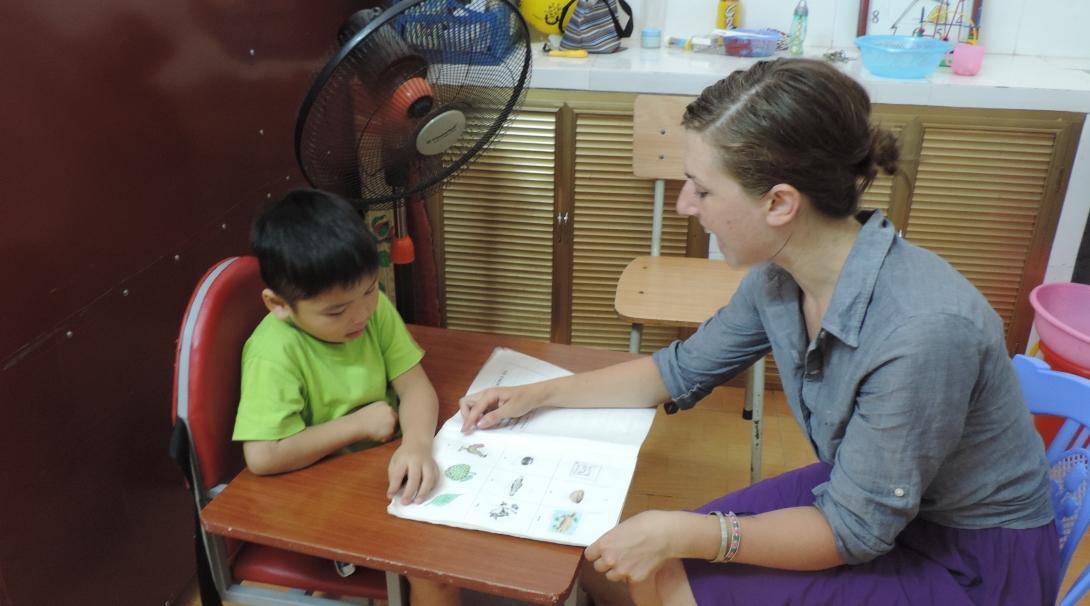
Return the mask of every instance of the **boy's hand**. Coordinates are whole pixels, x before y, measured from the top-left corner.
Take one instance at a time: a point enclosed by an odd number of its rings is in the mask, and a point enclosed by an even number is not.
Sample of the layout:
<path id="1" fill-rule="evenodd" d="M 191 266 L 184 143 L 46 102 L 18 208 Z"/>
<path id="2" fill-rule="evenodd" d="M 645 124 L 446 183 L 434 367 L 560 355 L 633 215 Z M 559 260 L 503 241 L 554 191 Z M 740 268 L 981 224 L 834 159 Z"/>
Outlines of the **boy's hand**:
<path id="1" fill-rule="evenodd" d="M 458 401 L 463 420 L 462 433 L 469 433 L 476 428 L 484 429 L 495 426 L 505 419 L 521 417 L 539 406 L 542 398 L 534 389 L 534 384 L 516 387 L 494 387 L 463 397 Z"/>
<path id="2" fill-rule="evenodd" d="M 420 503 L 425 501 L 435 486 L 439 477 L 439 468 L 432 457 L 430 440 L 414 442 L 404 441 L 392 456 L 388 469 L 389 483 L 387 497 L 391 499 L 401 490 L 401 504 Z"/>
<path id="3" fill-rule="evenodd" d="M 397 414 L 391 406 L 384 401 L 376 401 L 350 413 L 356 425 L 360 440 L 371 440 L 377 442 L 386 442 L 393 436 L 396 429 L 398 418 Z"/>

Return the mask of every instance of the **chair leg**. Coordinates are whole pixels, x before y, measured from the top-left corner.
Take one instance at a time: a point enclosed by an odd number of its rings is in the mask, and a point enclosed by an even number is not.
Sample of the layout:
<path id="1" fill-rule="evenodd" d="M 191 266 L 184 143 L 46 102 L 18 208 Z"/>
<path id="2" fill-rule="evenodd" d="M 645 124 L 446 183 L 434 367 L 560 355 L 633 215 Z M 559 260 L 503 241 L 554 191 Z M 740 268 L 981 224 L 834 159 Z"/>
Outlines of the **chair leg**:
<path id="1" fill-rule="evenodd" d="M 581 586 L 577 575 L 577 577 L 571 589 L 570 593 L 563 606 L 588 606 L 588 596 Z"/>
<path id="2" fill-rule="evenodd" d="M 642 334 L 642 325 L 638 324 L 632 324 L 631 327 L 629 347 L 629 352 L 634 353 L 639 353 Z"/>
<path id="3" fill-rule="evenodd" d="M 388 606 L 406 606 L 408 603 L 407 599 L 408 589 L 407 579 L 394 572 L 386 571 L 387 597 Z"/>
<path id="4" fill-rule="evenodd" d="M 752 421 L 752 432 L 750 478 L 751 484 L 760 480 L 762 473 L 762 454 L 765 362 L 763 356 L 747 370 L 745 400 L 743 416 L 748 412 L 748 416 Z"/>
<path id="5" fill-rule="evenodd" d="M 1090 568 L 1086 568 L 1079 576 L 1059 602 L 1060 606 L 1076 606 L 1082 601 L 1080 600 L 1090 589 Z"/>

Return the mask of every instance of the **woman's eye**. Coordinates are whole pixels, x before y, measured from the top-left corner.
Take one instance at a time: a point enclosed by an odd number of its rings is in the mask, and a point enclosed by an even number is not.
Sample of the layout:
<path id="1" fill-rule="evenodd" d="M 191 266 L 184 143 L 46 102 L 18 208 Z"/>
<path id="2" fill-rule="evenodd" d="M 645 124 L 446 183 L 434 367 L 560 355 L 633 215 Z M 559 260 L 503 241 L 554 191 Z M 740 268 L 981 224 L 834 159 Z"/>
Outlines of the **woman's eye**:
<path id="1" fill-rule="evenodd" d="M 706 191 L 696 191 L 695 193 L 699 198 L 704 199 L 710 193 Z"/>

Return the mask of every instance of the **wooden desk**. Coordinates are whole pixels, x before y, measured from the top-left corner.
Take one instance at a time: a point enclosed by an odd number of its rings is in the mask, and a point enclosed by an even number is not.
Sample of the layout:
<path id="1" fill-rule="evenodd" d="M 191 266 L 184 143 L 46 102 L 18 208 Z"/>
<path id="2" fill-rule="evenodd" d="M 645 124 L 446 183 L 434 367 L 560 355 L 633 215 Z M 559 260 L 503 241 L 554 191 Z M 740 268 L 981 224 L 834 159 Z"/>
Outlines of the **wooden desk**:
<path id="1" fill-rule="evenodd" d="M 633 324 L 632 351 L 638 349 L 641 325 L 646 325 L 696 328 L 728 302 L 739 286 L 747 271 L 733 268 L 726 263 L 700 258 L 649 256 L 640 256 L 626 266 L 618 282 L 615 299 L 615 307 L 619 316 Z M 747 369 L 744 417 L 753 421 L 751 447 L 750 482 L 761 480 L 764 377 L 764 362 L 763 357 Z"/>
<path id="2" fill-rule="evenodd" d="M 386 513 L 387 464 L 398 443 L 393 443 L 369 450 L 328 459 L 303 470 L 277 476 L 257 477 L 244 469 L 201 513 L 205 529 L 212 533 L 387 571 L 391 606 L 402 598 L 396 575 L 410 575 L 440 580 L 465 588 L 539 604 L 558 604 L 568 598 L 582 554 L 581 548 L 406 520 Z M 631 354 L 546 343 L 520 338 L 411 326 L 410 331 L 427 353 L 422 364 L 439 394 L 440 424 L 456 412 L 458 402 L 495 346 L 505 346 L 574 371 L 590 370 L 636 357 Z"/>

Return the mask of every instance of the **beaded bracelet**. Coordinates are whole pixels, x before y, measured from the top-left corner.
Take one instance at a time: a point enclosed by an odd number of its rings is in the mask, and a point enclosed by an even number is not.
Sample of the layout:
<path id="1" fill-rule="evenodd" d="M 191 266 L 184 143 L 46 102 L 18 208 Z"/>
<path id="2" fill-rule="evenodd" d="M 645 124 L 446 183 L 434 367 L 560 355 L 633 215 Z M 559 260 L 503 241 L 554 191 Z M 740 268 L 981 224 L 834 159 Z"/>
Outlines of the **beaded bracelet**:
<path id="1" fill-rule="evenodd" d="M 742 538 L 739 521 L 737 516 L 734 512 L 728 511 L 727 516 L 729 518 L 731 527 L 731 538 L 730 545 L 723 561 L 728 562 L 732 561 L 736 556 L 739 550 Z"/>

